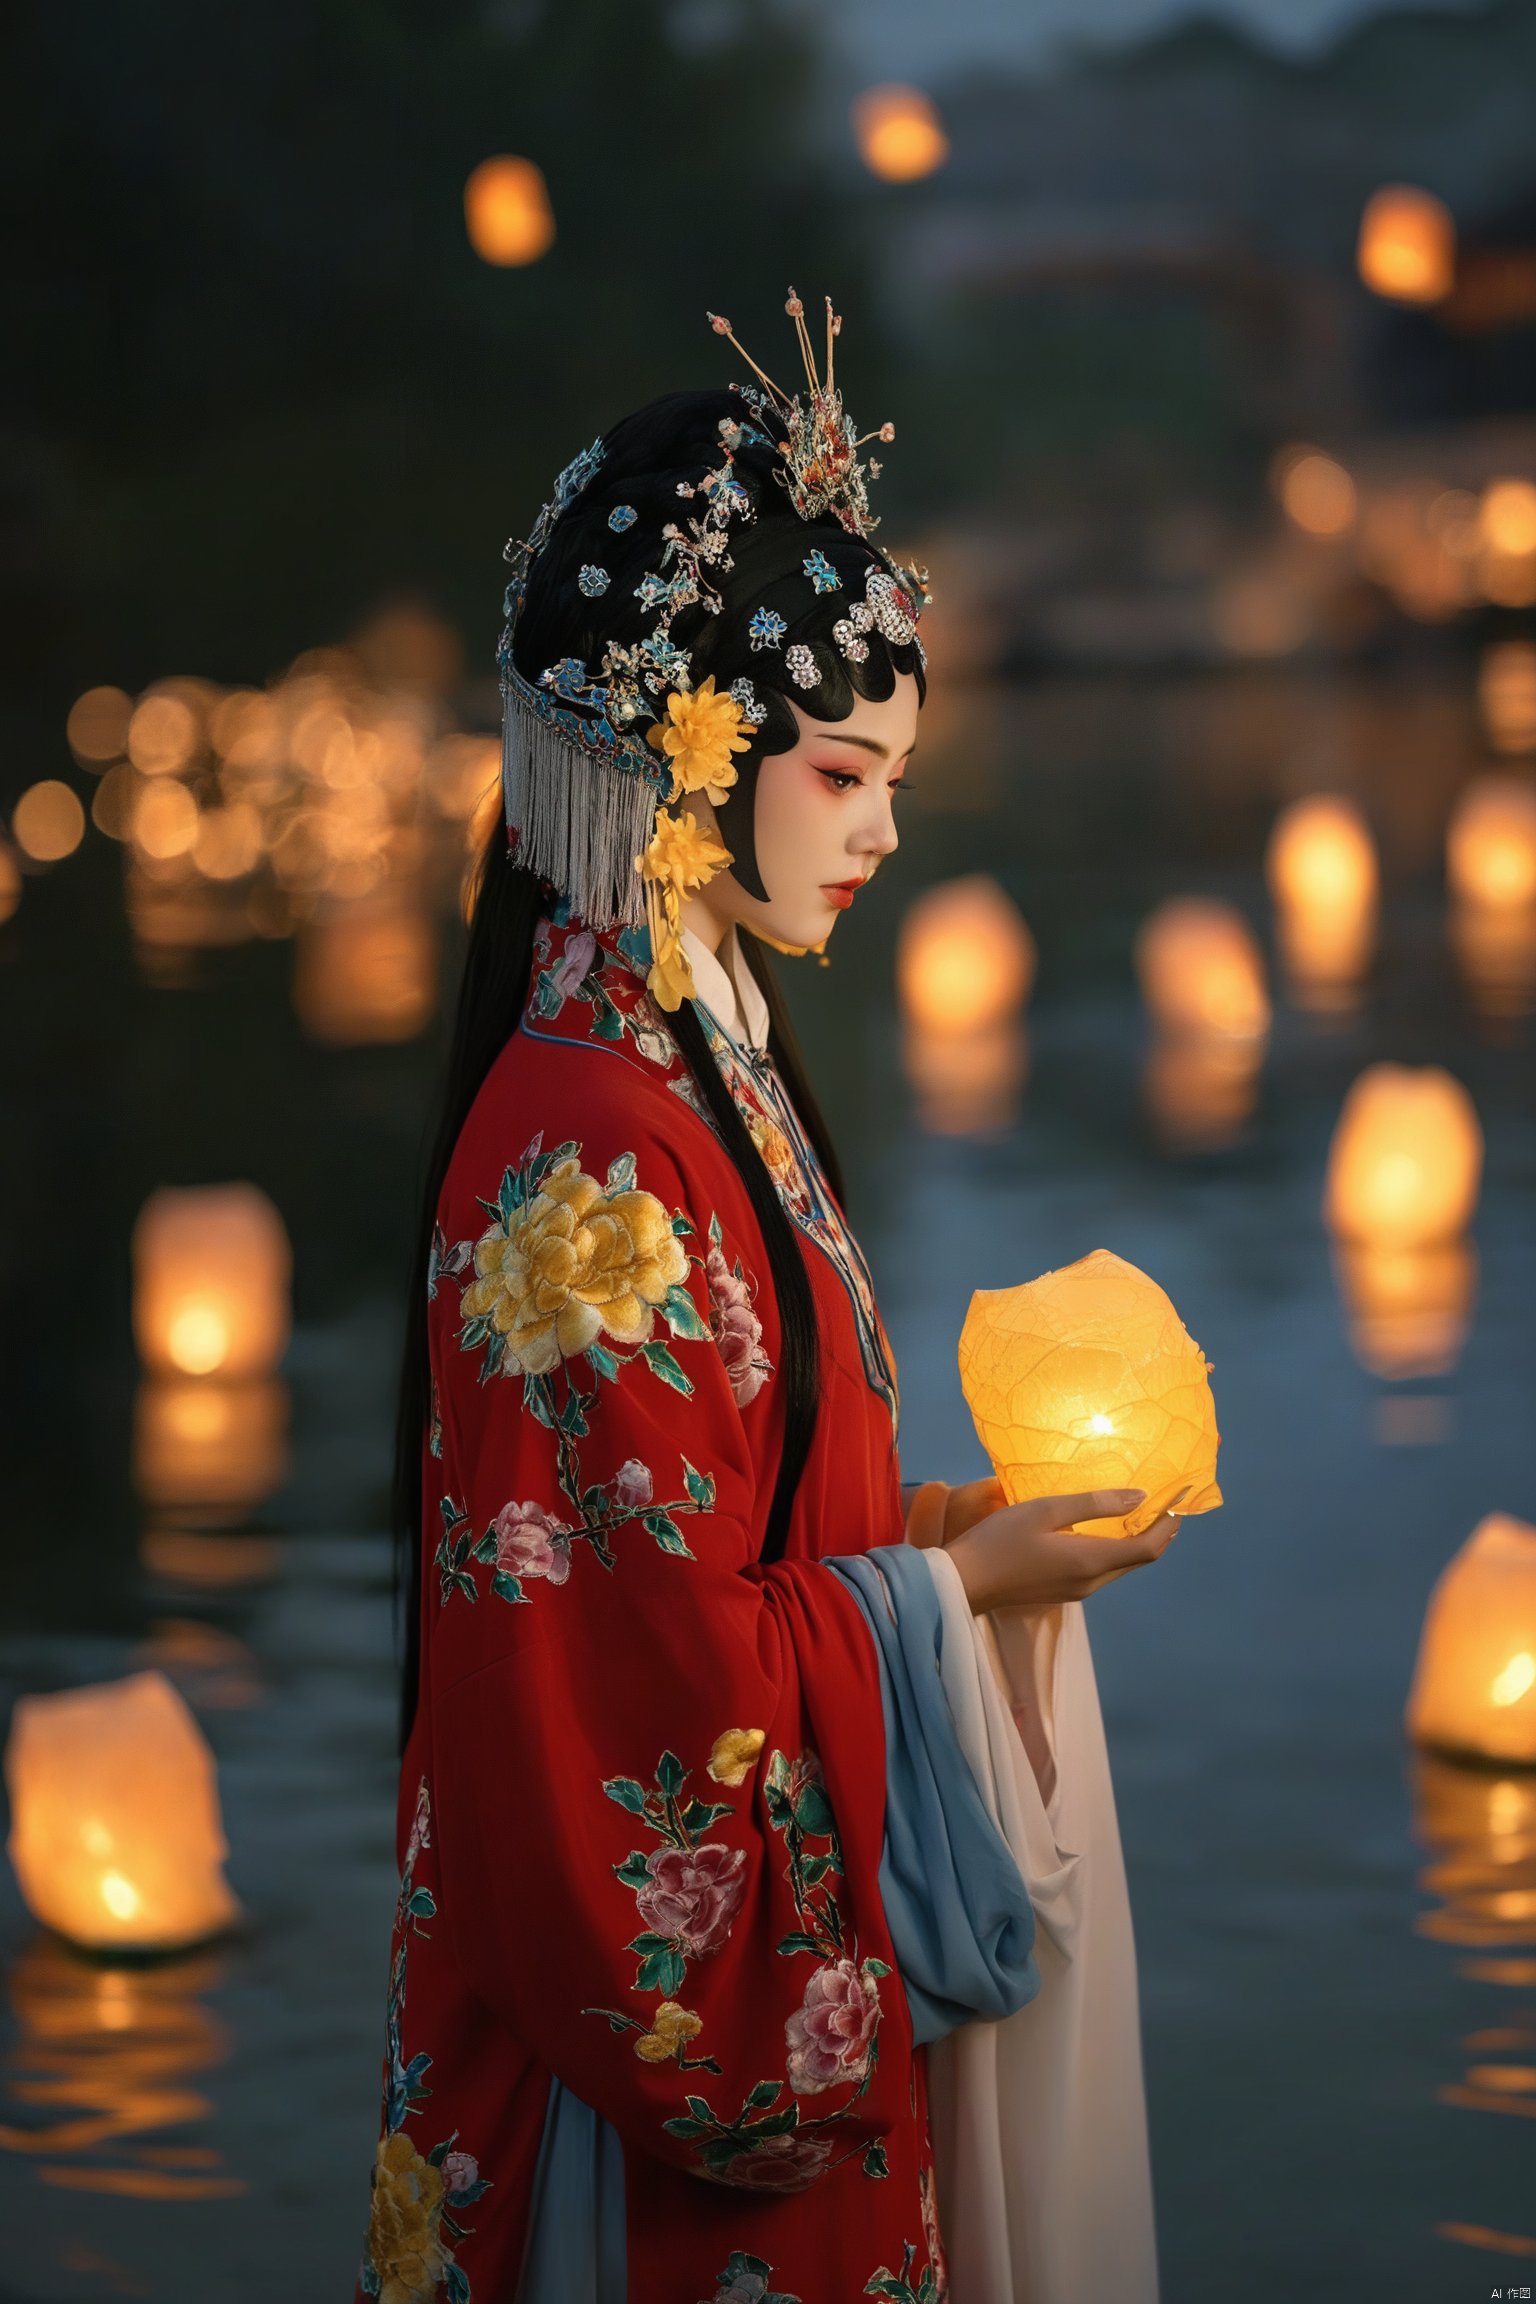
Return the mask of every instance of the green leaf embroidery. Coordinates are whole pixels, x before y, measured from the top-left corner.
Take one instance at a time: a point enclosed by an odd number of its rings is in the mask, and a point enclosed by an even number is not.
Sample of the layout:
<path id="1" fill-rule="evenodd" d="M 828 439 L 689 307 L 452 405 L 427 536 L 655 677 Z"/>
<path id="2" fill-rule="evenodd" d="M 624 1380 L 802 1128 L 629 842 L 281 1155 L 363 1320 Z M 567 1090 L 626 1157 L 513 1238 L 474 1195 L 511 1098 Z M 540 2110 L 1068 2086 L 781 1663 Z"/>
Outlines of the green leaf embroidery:
<path id="1" fill-rule="evenodd" d="M 504 1229 L 510 1231 L 512 1218 L 522 1203 L 521 1181 L 516 1171 L 510 1167 L 505 1170 L 497 1200 L 497 1212 Z"/>
<path id="2" fill-rule="evenodd" d="M 683 1456 L 682 1464 L 687 1492 L 691 1500 L 702 1509 L 711 1509 L 715 1503 L 716 1485 L 713 1476 L 701 1472 Z"/>
<path id="3" fill-rule="evenodd" d="M 633 1814 L 643 1814 L 646 1806 L 647 1794 L 639 1782 L 626 1776 L 603 1781 L 602 1788 L 606 1796 Z"/>
<path id="4" fill-rule="evenodd" d="M 649 1884 L 652 1877 L 648 1869 L 645 1853 L 639 1850 L 631 1850 L 621 1864 L 612 1867 L 614 1876 L 630 1889 L 638 1889 Z"/>
<path id="5" fill-rule="evenodd" d="M 528 1598 L 518 1578 L 504 1570 L 496 1570 L 491 1581 L 491 1589 L 495 1595 L 510 1603 L 526 1603 Z"/>
<path id="6" fill-rule="evenodd" d="M 643 1991 L 658 1991 L 668 1998 L 681 1989 L 686 1973 L 686 1964 L 681 1954 L 670 1945 L 666 1950 L 648 1954 L 641 1959 L 637 1971 L 635 1989 Z"/>
<path id="7" fill-rule="evenodd" d="M 424 1918 L 434 1917 L 438 1908 L 430 1891 L 424 1888 L 414 1889 L 408 1900 L 407 1908 L 413 1915 Z"/>
<path id="8" fill-rule="evenodd" d="M 581 1395 L 572 1389 L 556 1414 L 559 1428 L 572 1437 L 585 1437 L 590 1428 L 585 1413 L 585 1404 Z"/>
<path id="9" fill-rule="evenodd" d="M 674 1212 L 671 1224 L 671 1230 L 675 1236 L 684 1237 L 692 1237 L 694 1232 L 694 1226 L 682 1212 L 679 1210 Z"/>
<path id="10" fill-rule="evenodd" d="M 624 1026 L 622 1017 L 607 995 L 594 988 L 592 1033 L 596 1038 L 610 1042 L 621 1040 L 624 1034 Z"/>
<path id="11" fill-rule="evenodd" d="M 694 2141 L 713 2133 L 713 2120 L 707 2124 L 694 2119 L 675 2115 L 663 2122 L 663 2132 L 681 2140 Z"/>
<path id="12" fill-rule="evenodd" d="M 656 1772 L 656 1780 L 663 1793 L 673 1799 L 681 1789 L 687 1775 L 681 1762 L 673 1752 L 667 1750 L 661 1755 Z"/>
<path id="13" fill-rule="evenodd" d="M 708 1235 L 712 1244 L 723 1251 L 723 1233 L 717 1213 L 712 1212 L 709 1222 Z"/>
<path id="14" fill-rule="evenodd" d="M 692 1397 L 694 1387 L 664 1343 L 653 1341 L 642 1346 L 643 1356 L 654 1374 L 664 1382 L 686 1397 Z"/>
<path id="15" fill-rule="evenodd" d="M 885 2148 L 876 2140 L 867 2149 L 862 2160 L 862 2171 L 866 2177 L 881 2179 L 889 2176 L 889 2166 Z"/>
<path id="16" fill-rule="evenodd" d="M 606 1347 L 596 1342 L 587 1348 L 586 1357 L 593 1370 L 601 1377 L 610 1381 L 617 1378 L 619 1371 L 619 1361 Z"/>
<path id="17" fill-rule="evenodd" d="M 772 2105 L 780 2094 L 783 2083 L 775 2079 L 767 2079 L 755 2084 L 745 2099 L 745 2108 L 764 2109 Z"/>
<path id="18" fill-rule="evenodd" d="M 497 1548 L 496 1531 L 491 1527 L 478 1541 L 472 1549 L 471 1557 L 483 1563 L 488 1563 L 495 1560 Z"/>
<path id="19" fill-rule="evenodd" d="M 691 1837 L 696 1838 L 709 1828 L 714 1822 L 735 1813 L 731 1803 L 710 1803 L 697 1799 L 691 1799 L 681 1813 L 682 1824 Z"/>
<path id="20" fill-rule="evenodd" d="M 674 1284 L 668 1291 L 661 1309 L 672 1335 L 694 1341 L 708 1340 L 710 1332 L 687 1289 L 680 1284 Z"/>
<path id="21" fill-rule="evenodd" d="M 802 1787 L 794 1804 L 795 1820 L 802 1832 L 813 1837 L 831 1837 L 835 1830 L 833 1815 L 822 1786 L 813 1780 Z"/>
<path id="22" fill-rule="evenodd" d="M 883 1977 L 892 1973 L 890 1965 L 877 1958 L 870 1956 L 865 1959 L 863 1966 L 866 1973 L 879 1977 Z"/>
<path id="23" fill-rule="evenodd" d="M 542 1377 L 529 1376 L 525 1378 L 524 1403 L 537 1421 L 552 1430 L 555 1426 L 555 1416 L 549 1393 L 548 1381 Z"/>
<path id="24" fill-rule="evenodd" d="M 660 1549 L 667 1553 L 691 1559 L 696 1557 L 685 1541 L 678 1526 L 665 1511 L 653 1510 L 642 1515 L 642 1524 L 654 1537 Z"/>
<path id="25" fill-rule="evenodd" d="M 810 1952 L 815 1953 L 821 1949 L 818 1940 L 813 1934 L 797 1931 L 788 1934 L 780 1940 L 776 1948 L 777 1952 L 782 1955 Z"/>

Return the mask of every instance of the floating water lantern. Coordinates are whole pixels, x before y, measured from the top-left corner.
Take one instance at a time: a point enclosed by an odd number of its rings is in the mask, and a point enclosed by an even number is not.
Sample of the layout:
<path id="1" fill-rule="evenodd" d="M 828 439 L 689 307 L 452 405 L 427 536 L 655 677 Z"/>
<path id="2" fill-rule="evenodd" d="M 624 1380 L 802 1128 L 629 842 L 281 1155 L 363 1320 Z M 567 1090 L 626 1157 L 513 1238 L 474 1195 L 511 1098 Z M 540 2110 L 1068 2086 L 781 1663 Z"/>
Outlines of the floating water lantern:
<path id="1" fill-rule="evenodd" d="M 147 1379 L 139 1388 L 135 1412 L 133 1475 L 137 1493 L 155 1515 L 194 1520 L 203 1526 L 238 1523 L 275 1492 L 287 1475 L 287 1388 L 275 1378 L 161 1377 Z"/>
<path id="2" fill-rule="evenodd" d="M 1497 1512 L 1483 1519 L 1438 1578 L 1427 1607 L 1406 1714 L 1407 1733 L 1418 1744 L 1494 1760 L 1536 1765 L 1536 1527 Z"/>
<path id="3" fill-rule="evenodd" d="M 1141 1533 L 1185 1490 L 1181 1513 L 1206 1513 L 1223 1501 L 1216 1480 L 1218 1436 L 1208 1365 L 1164 1291 L 1143 1272 L 1102 1248 L 1077 1262 L 1017 1287 L 974 1293 L 958 1344 L 961 1383 L 979 1435 L 1009 1502 L 1100 1488 L 1145 1487 L 1146 1500 L 1130 1514 L 1079 1523 L 1086 1532 L 1117 1536 Z"/>
<path id="4" fill-rule="evenodd" d="M 1330 1147 L 1324 1204 L 1325 1220 L 1335 1235 L 1387 1245 L 1423 1245 L 1459 1237 L 1475 1212 L 1481 1177 L 1484 1138 L 1474 1104 L 1462 1084 L 1442 1069 L 1381 1063 L 1367 1068 L 1349 1089 Z"/>
<path id="5" fill-rule="evenodd" d="M 543 173 L 533 161 L 513 154 L 488 157 L 472 173 L 463 189 L 467 232 L 474 250 L 485 262 L 500 267 L 521 267 L 535 262 L 547 252 L 555 239 L 555 222 Z"/>
<path id="6" fill-rule="evenodd" d="M 991 876 L 978 873 L 942 883 L 914 899 L 903 920 L 897 951 L 897 980 L 902 1009 L 911 1022 L 932 1032 L 959 1035 L 1012 1018 L 1025 1005 L 1033 985 L 1036 963 L 1035 942 L 1018 908 Z"/>
<path id="7" fill-rule="evenodd" d="M 885 84 L 863 92 L 853 103 L 852 114 L 855 138 L 863 162 L 875 176 L 890 182 L 913 182 L 934 173 L 948 157 L 949 141 L 933 101 L 921 90 L 904 84 Z"/>
<path id="8" fill-rule="evenodd" d="M 1456 235 L 1454 222 L 1445 204 L 1426 190 L 1396 183 L 1381 188 L 1369 198 L 1362 215 L 1357 244 L 1357 267 L 1363 284 L 1378 295 L 1391 300 L 1420 305 L 1436 303 L 1448 295 L 1455 283 Z"/>
<path id="9" fill-rule="evenodd" d="M 12 1816 L 8 1851 L 27 1905 L 38 1920 L 88 1950 L 174 1951 L 232 1925 L 240 1909 L 222 1874 L 228 1850 L 221 1823 L 213 1757 L 192 1713 L 162 1673 L 150 1670 L 115 1682 L 18 1699 L 4 1762 Z"/>
<path id="10" fill-rule="evenodd" d="M 1508 910 L 1536 909 L 1536 788 L 1512 776 L 1489 776 L 1473 780 L 1458 800 L 1447 831 L 1447 876 L 1454 895 L 1464 903 L 1481 908 Z"/>
<path id="11" fill-rule="evenodd" d="M 158 1190 L 144 1203 L 134 1229 L 134 1329 L 141 1360 L 151 1373 L 231 1379 L 269 1376 L 276 1368 L 289 1338 L 291 1254 L 282 1218 L 267 1196 L 249 1182 L 221 1186 Z"/>
<path id="12" fill-rule="evenodd" d="M 1166 1032 L 1206 1034 L 1248 1039 L 1262 1037 L 1269 1029 L 1270 1009 L 1262 955 L 1247 923 L 1235 908 L 1212 898 L 1177 898 L 1164 903 L 1143 923 L 1136 940 L 1136 962 L 1147 1007 L 1158 1027 Z"/>
<path id="13" fill-rule="evenodd" d="M 1295 800 L 1278 816 L 1266 850 L 1266 874 L 1275 905 L 1282 960 L 1296 996 L 1304 1006 L 1325 1009 L 1347 1006 L 1369 962 L 1376 932 L 1379 877 L 1375 846 L 1363 813 L 1353 801 L 1340 795 L 1318 794 Z"/>

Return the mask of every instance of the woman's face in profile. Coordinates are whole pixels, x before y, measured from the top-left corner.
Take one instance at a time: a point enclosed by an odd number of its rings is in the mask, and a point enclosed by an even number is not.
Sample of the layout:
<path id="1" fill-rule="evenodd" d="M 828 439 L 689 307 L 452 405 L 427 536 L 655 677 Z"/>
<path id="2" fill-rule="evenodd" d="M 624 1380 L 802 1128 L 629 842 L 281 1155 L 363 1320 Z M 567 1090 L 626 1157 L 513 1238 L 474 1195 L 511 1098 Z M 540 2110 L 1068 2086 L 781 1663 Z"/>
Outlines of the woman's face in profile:
<path id="1" fill-rule="evenodd" d="M 721 930 L 737 919 L 784 945 L 819 946 L 879 864 L 899 844 L 893 805 L 916 740 L 919 693 L 914 676 L 898 673 L 892 695 L 880 703 L 856 695 L 849 717 L 835 722 L 818 721 L 791 702 L 800 737 L 793 749 L 763 758 L 757 776 L 754 823 L 756 861 L 767 901 L 750 896 L 731 872 L 721 874 L 693 902 L 712 913 Z M 695 801 L 700 815 L 713 813 Z"/>

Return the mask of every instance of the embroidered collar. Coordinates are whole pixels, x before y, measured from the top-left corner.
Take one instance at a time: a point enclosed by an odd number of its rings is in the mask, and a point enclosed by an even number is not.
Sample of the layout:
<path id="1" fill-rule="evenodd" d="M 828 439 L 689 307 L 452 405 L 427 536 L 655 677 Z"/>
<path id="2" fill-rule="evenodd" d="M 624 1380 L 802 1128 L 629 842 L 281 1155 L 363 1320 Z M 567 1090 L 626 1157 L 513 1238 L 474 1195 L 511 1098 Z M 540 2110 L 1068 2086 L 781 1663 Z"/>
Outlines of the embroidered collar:
<path id="1" fill-rule="evenodd" d="M 689 928 L 682 929 L 682 941 L 692 967 L 698 997 L 729 1036 L 746 1052 L 760 1054 L 768 1048 L 769 1022 L 767 1003 L 743 956 L 735 928 L 731 927 L 715 953 Z"/>

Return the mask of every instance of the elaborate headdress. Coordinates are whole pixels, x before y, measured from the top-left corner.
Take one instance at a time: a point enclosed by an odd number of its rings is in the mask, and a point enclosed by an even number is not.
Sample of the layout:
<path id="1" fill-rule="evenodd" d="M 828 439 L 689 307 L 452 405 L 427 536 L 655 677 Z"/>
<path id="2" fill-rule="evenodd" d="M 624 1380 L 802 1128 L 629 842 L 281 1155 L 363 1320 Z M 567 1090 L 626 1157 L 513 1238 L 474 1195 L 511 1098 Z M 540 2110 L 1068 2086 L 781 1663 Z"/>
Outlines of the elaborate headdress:
<path id="1" fill-rule="evenodd" d="M 680 802 L 697 792 L 734 817 L 739 755 L 749 752 L 772 708 L 746 674 L 718 692 L 713 672 L 697 678 L 722 625 L 742 622 L 751 658 L 775 656 L 810 707 L 814 690 L 836 688 L 840 670 L 824 648 L 785 638 L 814 602 L 863 576 L 863 590 L 832 623 L 831 639 L 849 677 L 868 657 L 870 632 L 923 662 L 915 625 L 928 593 L 920 571 L 899 569 L 867 541 L 874 526 L 866 483 L 880 468 L 858 456 L 867 439 L 894 437 L 891 425 L 859 438 L 835 387 L 832 349 L 841 324 L 828 302 L 826 378 L 819 377 L 799 298 L 788 299 L 806 369 L 806 392 L 791 398 L 747 357 L 760 382 L 732 388 L 740 406 L 715 424 L 714 461 L 671 484 L 675 510 L 614 500 L 603 515 L 597 481 L 617 433 L 593 442 L 562 471 L 529 536 L 506 547 L 512 571 L 498 656 L 504 704 L 503 783 L 506 818 L 520 861 L 552 884 L 594 928 L 650 920 L 652 992 L 670 1010 L 694 990 L 681 939 L 681 902 L 735 860 Z M 562 629 L 586 630 L 590 645 L 529 672 L 515 654 L 533 567 L 547 554 L 573 595 Z M 762 483 L 771 472 L 797 519 L 774 517 Z M 806 550 L 798 522 L 831 524 L 824 549 Z M 626 598 L 616 593 L 610 559 L 622 563 Z M 711 326 L 741 350 L 727 322 L 710 314 Z M 860 547 L 854 556 L 833 541 L 838 530 Z"/>

